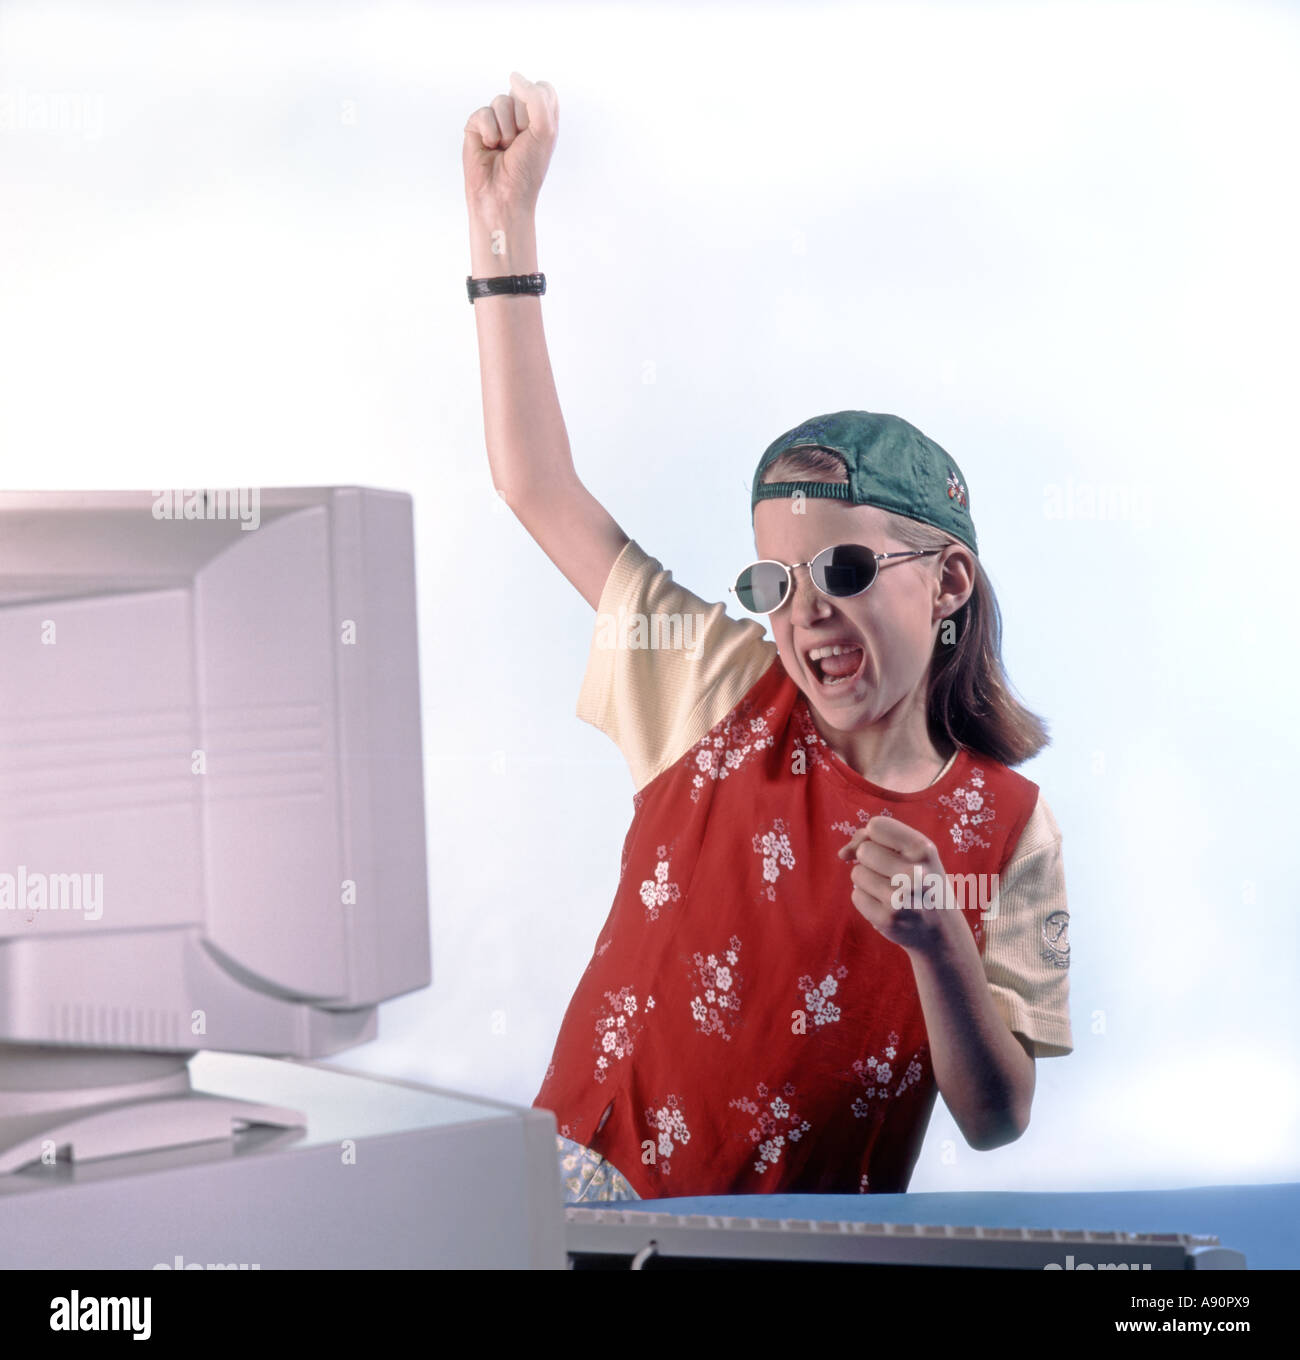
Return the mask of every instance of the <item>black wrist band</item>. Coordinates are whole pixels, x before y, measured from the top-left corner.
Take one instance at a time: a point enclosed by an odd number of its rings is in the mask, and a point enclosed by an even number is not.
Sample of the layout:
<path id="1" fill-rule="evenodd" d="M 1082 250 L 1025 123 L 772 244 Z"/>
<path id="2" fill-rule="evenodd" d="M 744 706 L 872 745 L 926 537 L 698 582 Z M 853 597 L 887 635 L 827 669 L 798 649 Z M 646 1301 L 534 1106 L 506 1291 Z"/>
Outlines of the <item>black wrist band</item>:
<path id="1" fill-rule="evenodd" d="M 529 295 L 540 296 L 546 292 L 545 274 L 540 273 L 532 274 L 474 278 L 468 275 L 466 280 L 468 297 L 471 304 L 478 298 L 496 295 Z"/>

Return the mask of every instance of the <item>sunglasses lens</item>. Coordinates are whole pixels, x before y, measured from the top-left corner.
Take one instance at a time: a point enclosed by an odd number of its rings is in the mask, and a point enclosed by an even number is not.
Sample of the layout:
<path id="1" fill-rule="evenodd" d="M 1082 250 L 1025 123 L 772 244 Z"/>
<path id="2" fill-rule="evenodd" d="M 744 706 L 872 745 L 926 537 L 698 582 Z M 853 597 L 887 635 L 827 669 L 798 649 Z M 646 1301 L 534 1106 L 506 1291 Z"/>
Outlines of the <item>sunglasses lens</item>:
<path id="1" fill-rule="evenodd" d="M 788 575 L 784 567 L 771 562 L 758 562 L 743 571 L 737 581 L 735 589 L 741 604 L 750 612 L 762 614 L 772 612 L 783 602 L 788 590 Z"/>
<path id="2" fill-rule="evenodd" d="M 827 595 L 841 597 L 853 596 L 867 589 L 874 581 L 877 571 L 877 560 L 873 551 L 860 545 L 848 544 L 829 548 L 815 560 L 811 568 L 814 581 Z"/>

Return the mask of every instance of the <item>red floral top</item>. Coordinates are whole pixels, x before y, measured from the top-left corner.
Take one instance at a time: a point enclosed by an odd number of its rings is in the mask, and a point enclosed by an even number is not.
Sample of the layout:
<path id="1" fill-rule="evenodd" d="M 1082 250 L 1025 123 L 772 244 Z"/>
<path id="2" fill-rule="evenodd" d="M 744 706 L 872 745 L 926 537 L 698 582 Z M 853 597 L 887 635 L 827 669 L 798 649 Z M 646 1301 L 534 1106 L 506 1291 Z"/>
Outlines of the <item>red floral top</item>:
<path id="1" fill-rule="evenodd" d="M 733 709 L 700 741 L 636 794 L 615 901 L 563 1020 L 551 1063 L 533 1105 L 554 1111 L 560 1133 L 602 1153 L 644 1198 L 772 1192 L 900 1192 L 907 1188 L 937 1091 L 910 956 L 876 932 L 851 903 L 850 865 L 835 855 L 854 830 L 876 815 L 896 816 L 934 841 L 948 874 L 999 874 L 1008 863 L 1037 800 L 1038 786 L 996 761 L 961 752 L 937 784 L 919 792 L 895 793 L 870 783 L 839 758 L 816 731 L 802 693 L 775 659 Z M 972 892 L 963 911 L 982 954 L 984 943 L 979 899 Z"/>

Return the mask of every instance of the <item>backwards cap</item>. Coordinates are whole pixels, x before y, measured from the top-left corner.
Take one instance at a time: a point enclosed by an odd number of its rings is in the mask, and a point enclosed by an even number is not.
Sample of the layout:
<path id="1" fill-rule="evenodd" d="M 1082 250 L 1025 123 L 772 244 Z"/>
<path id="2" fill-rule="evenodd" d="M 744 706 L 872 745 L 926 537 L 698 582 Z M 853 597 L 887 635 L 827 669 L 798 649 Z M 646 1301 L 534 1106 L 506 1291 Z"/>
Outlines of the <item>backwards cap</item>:
<path id="1" fill-rule="evenodd" d="M 807 497 L 838 499 L 853 505 L 871 505 L 930 525 L 953 536 L 978 555 L 977 539 L 970 514 L 965 481 L 957 464 L 945 450 L 905 420 L 893 415 L 854 411 L 843 411 L 812 418 L 776 439 L 762 455 L 753 479 L 752 513 L 760 499 L 789 498 L 800 492 Z M 810 481 L 763 483 L 762 476 L 779 455 L 791 449 L 816 446 L 841 455 L 848 466 L 848 483 Z"/>

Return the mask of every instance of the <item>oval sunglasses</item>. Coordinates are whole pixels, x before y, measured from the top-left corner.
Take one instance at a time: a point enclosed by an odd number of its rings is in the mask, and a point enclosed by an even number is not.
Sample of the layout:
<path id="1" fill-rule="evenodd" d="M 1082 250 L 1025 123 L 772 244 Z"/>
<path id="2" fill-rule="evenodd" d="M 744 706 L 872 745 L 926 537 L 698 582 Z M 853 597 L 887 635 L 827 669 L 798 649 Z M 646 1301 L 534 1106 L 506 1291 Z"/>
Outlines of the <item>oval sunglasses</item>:
<path id="1" fill-rule="evenodd" d="M 849 598 L 863 593 L 873 584 L 879 573 L 879 563 L 892 559 L 937 555 L 944 548 L 903 552 L 877 553 L 861 544 L 842 544 L 825 548 L 808 562 L 788 565 L 774 560 L 764 559 L 751 564 L 741 571 L 730 590 L 746 611 L 759 616 L 775 613 L 791 594 L 794 568 L 808 566 L 813 584 L 822 594 L 835 599 Z"/>

